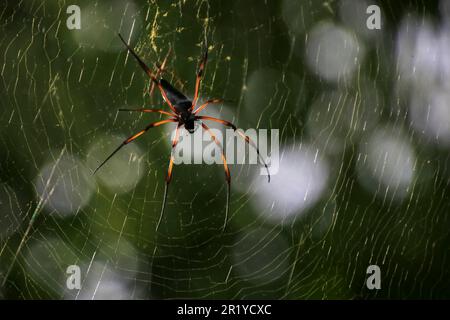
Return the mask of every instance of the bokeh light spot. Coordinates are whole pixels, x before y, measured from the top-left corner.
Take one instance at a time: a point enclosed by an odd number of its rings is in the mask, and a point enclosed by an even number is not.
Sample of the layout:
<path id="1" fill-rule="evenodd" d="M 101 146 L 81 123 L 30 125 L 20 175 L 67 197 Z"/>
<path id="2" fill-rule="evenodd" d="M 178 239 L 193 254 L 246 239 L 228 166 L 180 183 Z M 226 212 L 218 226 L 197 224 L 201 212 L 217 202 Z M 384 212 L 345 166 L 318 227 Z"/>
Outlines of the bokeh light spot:
<path id="1" fill-rule="evenodd" d="M 94 185 L 90 172 L 80 160 L 74 156 L 70 155 L 63 155 L 61 158 L 55 159 L 44 165 L 37 176 L 35 181 L 36 191 L 38 196 L 43 202 L 45 207 L 51 212 L 63 217 L 75 214 L 88 203 L 93 193 Z"/>
<path id="2" fill-rule="evenodd" d="M 415 153 L 409 141 L 403 136 L 399 130 L 391 129 L 387 128 L 383 129 L 380 128 L 367 138 L 367 140 L 361 144 L 357 167 L 359 179 L 362 185 L 379 197 L 383 198 L 387 197 L 402 200 L 408 194 L 410 186 L 413 181 L 416 158 Z"/>
<path id="3" fill-rule="evenodd" d="M 306 63 L 312 71 L 323 79 L 334 82 L 342 80 L 349 80 L 355 71 L 362 62 L 365 50 L 363 46 L 354 34 L 339 26 L 328 22 L 323 22 L 314 27 L 309 35 L 306 50 L 305 59 Z"/>
<path id="4" fill-rule="evenodd" d="M 132 142 L 124 147 L 111 158 L 95 175 L 99 182 L 107 187 L 112 191 L 118 193 L 124 193 L 132 190 L 143 176 L 145 167 L 144 154 L 136 142 Z M 87 163 L 93 171 L 100 163 L 106 159 L 108 155 L 124 141 L 125 137 L 115 136 L 103 137 L 94 142 L 89 149 L 87 159 Z"/>
<path id="5" fill-rule="evenodd" d="M 264 217 L 276 223 L 283 222 L 287 223 L 298 215 L 305 213 L 307 209 L 313 206 L 322 195 L 327 185 L 329 178 L 329 170 L 327 162 L 320 155 L 318 150 L 312 147 L 303 144 L 301 148 L 285 147 L 280 151 L 280 162 L 278 174 L 272 176 L 270 183 L 260 183 L 260 175 L 254 175 L 254 183 L 260 186 L 254 190 L 256 196 L 252 198 L 253 204 L 258 208 L 258 212 Z"/>

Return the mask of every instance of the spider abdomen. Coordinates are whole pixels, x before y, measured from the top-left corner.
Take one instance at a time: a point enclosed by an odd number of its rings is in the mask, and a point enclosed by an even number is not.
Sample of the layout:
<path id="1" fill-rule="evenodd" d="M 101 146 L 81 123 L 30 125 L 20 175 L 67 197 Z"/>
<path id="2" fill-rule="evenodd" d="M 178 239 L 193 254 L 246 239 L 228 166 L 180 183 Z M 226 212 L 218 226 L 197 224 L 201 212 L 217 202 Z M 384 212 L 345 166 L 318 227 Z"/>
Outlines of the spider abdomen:
<path id="1" fill-rule="evenodd" d="M 184 114 L 188 115 L 192 112 L 189 111 L 191 110 L 192 102 L 188 100 L 184 100 L 186 101 L 182 101 L 174 105 L 174 107 L 178 114 L 180 114 L 182 117 Z"/>

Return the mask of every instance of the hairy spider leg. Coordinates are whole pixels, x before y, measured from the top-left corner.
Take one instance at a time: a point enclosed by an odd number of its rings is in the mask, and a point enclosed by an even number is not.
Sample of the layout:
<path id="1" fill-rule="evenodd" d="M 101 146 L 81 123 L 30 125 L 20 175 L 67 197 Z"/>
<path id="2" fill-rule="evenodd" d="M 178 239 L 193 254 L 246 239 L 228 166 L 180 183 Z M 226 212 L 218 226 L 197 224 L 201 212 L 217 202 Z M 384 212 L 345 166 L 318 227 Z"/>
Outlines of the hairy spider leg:
<path id="1" fill-rule="evenodd" d="M 129 143 L 133 141 L 145 133 L 151 128 L 159 126 L 167 123 L 174 122 L 178 122 L 178 120 L 174 119 L 167 119 L 165 120 L 160 121 L 152 123 L 151 123 L 144 128 L 144 129 L 135 134 L 134 134 L 122 142 L 103 162 L 94 170 L 93 174 L 94 174 L 110 159 L 123 147 Z"/>
<path id="2" fill-rule="evenodd" d="M 260 154 L 260 152 L 258 148 L 254 142 L 249 137 L 238 130 L 236 126 L 232 123 L 228 121 L 208 116 L 196 116 L 195 119 L 206 120 L 208 120 L 220 123 L 226 126 L 231 127 L 234 131 L 238 133 L 241 138 L 255 149 L 260 160 L 264 165 L 266 169 L 268 176 L 268 181 L 270 184 L 270 173 L 268 167 L 266 163 Z"/>
<path id="3" fill-rule="evenodd" d="M 227 196 L 224 225 L 223 226 L 222 231 L 224 231 L 226 227 L 228 220 L 229 205 L 230 199 L 230 192 L 231 178 L 230 173 L 224 153 L 222 145 L 217 139 L 213 132 L 210 129 L 206 124 L 202 123 L 202 127 L 209 133 L 212 139 L 219 147 L 221 151 L 221 155 L 223 163 L 227 185 Z"/>

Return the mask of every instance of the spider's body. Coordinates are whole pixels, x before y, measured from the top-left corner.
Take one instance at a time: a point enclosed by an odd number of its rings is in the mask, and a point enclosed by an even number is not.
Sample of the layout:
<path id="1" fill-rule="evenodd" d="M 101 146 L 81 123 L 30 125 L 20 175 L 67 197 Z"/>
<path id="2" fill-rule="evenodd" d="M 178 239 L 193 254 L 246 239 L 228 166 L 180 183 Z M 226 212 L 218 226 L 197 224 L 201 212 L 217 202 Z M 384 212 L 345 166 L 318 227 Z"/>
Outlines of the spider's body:
<path id="1" fill-rule="evenodd" d="M 144 129 L 134 134 L 122 142 L 95 170 L 94 174 L 117 152 L 124 146 L 133 141 L 145 133 L 151 128 L 170 123 L 178 123 L 172 144 L 172 154 L 170 158 L 161 213 L 157 226 L 158 229 L 164 211 L 167 195 L 168 187 L 172 177 L 172 172 L 174 159 L 173 152 L 179 140 L 179 131 L 183 126 L 191 135 L 195 130 L 196 121 L 203 120 L 213 121 L 234 129 L 244 140 L 255 148 L 260 159 L 266 168 L 270 183 L 270 176 L 267 165 L 260 155 L 259 150 L 249 137 L 238 131 L 235 125 L 228 121 L 207 116 L 202 116 L 196 115 L 202 110 L 210 104 L 223 102 L 223 99 L 211 99 L 206 101 L 194 110 L 198 101 L 200 84 L 206 66 L 207 58 L 207 46 L 200 63 L 196 78 L 195 91 L 193 100 L 189 99 L 167 81 L 163 79 L 158 79 L 149 68 L 119 34 L 119 37 L 127 48 L 150 78 L 154 85 L 158 87 L 162 96 L 172 112 L 167 111 L 160 109 L 119 109 L 119 111 L 133 111 L 149 113 L 159 113 L 163 115 L 170 116 L 170 118 L 148 124 Z M 212 139 L 222 150 L 222 158 L 227 184 L 227 201 L 224 228 L 227 222 L 229 203 L 231 178 L 226 159 L 222 146 L 208 126 L 204 123 L 201 123 L 202 128 L 209 133 Z M 161 67 L 156 74 L 157 76 L 162 69 Z M 162 66 L 164 66 L 166 61 L 163 62 Z"/>
<path id="2" fill-rule="evenodd" d="M 190 133 L 194 133 L 195 121 L 195 116 L 192 112 L 193 106 L 192 101 L 180 92 L 167 81 L 165 79 L 161 79 L 160 82 L 161 85 L 166 94 L 167 98 L 173 106 L 175 110 L 175 114 L 178 116 L 179 120 L 184 126 L 186 130 Z"/>
<path id="3" fill-rule="evenodd" d="M 196 120 L 194 115 L 188 111 L 189 112 L 182 113 L 181 116 L 182 123 L 183 123 L 185 128 L 188 132 L 192 134 L 195 130 L 195 122 Z"/>

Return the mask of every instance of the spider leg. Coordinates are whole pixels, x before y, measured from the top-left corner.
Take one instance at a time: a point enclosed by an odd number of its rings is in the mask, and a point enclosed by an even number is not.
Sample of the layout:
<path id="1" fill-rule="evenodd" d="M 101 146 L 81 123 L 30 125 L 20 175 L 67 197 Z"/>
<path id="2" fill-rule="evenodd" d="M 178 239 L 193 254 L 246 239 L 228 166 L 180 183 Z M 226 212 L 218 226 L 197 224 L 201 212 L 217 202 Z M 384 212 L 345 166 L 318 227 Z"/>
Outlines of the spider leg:
<path id="1" fill-rule="evenodd" d="M 229 204 L 230 200 L 230 190 L 231 178 L 225 155 L 224 156 L 223 148 L 220 142 L 219 142 L 214 134 L 206 124 L 202 123 L 202 127 L 209 133 L 213 141 L 218 145 L 221 150 L 221 155 L 223 162 L 226 180 L 227 182 L 227 196 L 226 207 L 225 218 L 223 228 L 222 230 L 224 231 L 228 221 Z"/>
<path id="2" fill-rule="evenodd" d="M 172 178 L 172 174 L 174 158 L 174 152 L 175 148 L 179 141 L 179 131 L 182 124 L 178 124 L 173 141 L 172 142 L 171 154 L 169 162 L 168 170 L 165 181 L 166 181 L 165 186 L 163 201 L 162 205 L 159 219 L 157 224 L 156 231 L 158 231 L 164 212 L 167 198 L 169 184 L 170 184 Z"/>
<path id="3" fill-rule="evenodd" d="M 120 108 L 119 111 L 139 112 L 148 113 L 158 113 L 174 117 L 176 117 L 176 115 L 172 113 L 165 111 L 161 109 L 147 109 L 143 108 L 133 109 Z"/>
<path id="4" fill-rule="evenodd" d="M 203 78 L 204 70 L 206 66 L 208 55 L 208 47 L 206 41 L 206 37 L 205 40 L 205 50 L 201 60 L 200 63 L 196 78 L 196 82 L 195 89 L 194 97 L 192 103 L 192 108 L 196 105 L 199 95 L 199 91 L 202 78 Z"/>
<path id="5" fill-rule="evenodd" d="M 164 73 L 168 73 L 173 79 L 174 82 L 175 80 L 176 85 L 184 91 L 185 87 L 183 82 L 176 76 L 174 72 L 166 69 L 167 60 L 169 55 L 170 55 L 172 48 L 173 47 L 169 47 L 168 53 L 167 53 L 165 58 L 162 64 L 156 63 L 155 66 L 158 70 L 156 77 L 163 74 Z M 151 94 L 154 88 L 154 83 L 152 83 Z"/>
<path id="6" fill-rule="evenodd" d="M 205 108 L 207 106 L 210 104 L 222 103 L 222 102 L 226 101 L 223 99 L 216 98 L 218 99 L 212 99 L 208 100 L 199 107 L 194 111 L 193 112 L 194 116 L 195 115 Z"/>
<path id="7" fill-rule="evenodd" d="M 152 80 L 154 82 L 158 85 L 158 81 L 155 76 L 150 69 L 143 61 L 135 52 L 127 43 L 123 38 L 120 33 L 118 35 L 123 43 L 129 51 L 137 61 L 141 67 L 147 74 Z"/>
<path id="8" fill-rule="evenodd" d="M 228 121 L 207 116 L 196 116 L 195 119 L 199 119 L 208 120 L 220 123 L 226 126 L 231 127 L 234 131 L 238 133 L 241 138 L 255 149 L 260 160 L 264 165 L 267 171 L 268 177 L 268 181 L 270 184 L 270 173 L 268 167 L 266 163 L 260 154 L 260 152 L 258 148 L 254 142 L 249 137 L 238 130 L 236 126 L 232 123 Z"/>
<path id="9" fill-rule="evenodd" d="M 165 101 L 173 112 L 176 113 L 176 111 L 174 107 L 170 102 L 167 97 L 160 83 L 150 69 L 139 57 L 134 51 L 125 41 L 119 33 L 119 36 L 121 40 L 124 44 L 128 50 L 134 57 L 138 62 L 141 67 L 158 87 Z"/>
<path id="10" fill-rule="evenodd" d="M 172 47 L 169 47 L 169 49 L 161 65 L 160 66 L 157 62 L 156 66 L 157 70 L 155 77 L 159 77 L 162 73 L 166 71 L 167 70 L 165 70 L 168 58 L 171 52 Z M 155 82 L 152 81 L 151 86 L 149 91 L 149 95 L 152 96 L 155 86 Z"/>
<path id="11" fill-rule="evenodd" d="M 129 143 L 133 141 L 146 132 L 151 128 L 159 126 L 167 123 L 174 122 L 178 122 L 178 120 L 174 119 L 168 119 L 160 121 L 152 123 L 148 125 L 142 130 L 123 141 L 103 162 L 94 170 L 93 174 L 94 174 L 110 159 L 124 146 Z"/>

